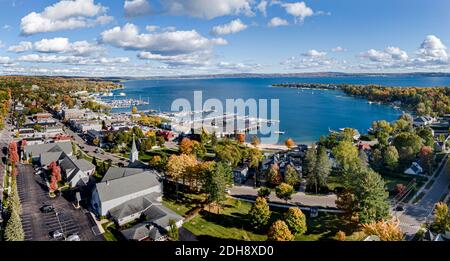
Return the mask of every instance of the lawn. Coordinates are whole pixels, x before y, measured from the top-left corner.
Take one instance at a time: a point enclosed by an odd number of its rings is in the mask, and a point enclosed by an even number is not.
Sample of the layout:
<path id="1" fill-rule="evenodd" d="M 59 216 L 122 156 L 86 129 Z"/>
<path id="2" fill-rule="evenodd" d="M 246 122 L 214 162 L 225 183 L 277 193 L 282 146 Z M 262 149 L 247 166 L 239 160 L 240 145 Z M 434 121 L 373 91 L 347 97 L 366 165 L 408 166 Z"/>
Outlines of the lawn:
<path id="1" fill-rule="evenodd" d="M 235 205 L 235 200 L 229 199 L 219 214 L 209 212 L 204 210 L 197 216 L 190 221 L 185 223 L 183 226 L 197 236 L 199 240 L 238 240 L 265 241 L 267 238 L 266 231 L 256 232 L 248 225 L 249 223 L 247 216 L 252 204 L 247 202 L 241 201 L 240 205 Z M 294 240 L 301 241 L 334 240 L 335 234 L 340 230 L 345 231 L 347 235 L 352 235 L 356 228 L 355 226 L 345 224 L 339 215 L 326 213 L 320 213 L 319 217 L 312 219 L 308 218 L 308 230 L 305 235 L 297 236 Z M 279 219 L 283 219 L 283 213 L 287 210 L 283 208 L 275 208 L 271 207 L 272 215 L 270 224 Z M 355 237 L 349 237 L 349 239 L 358 239 Z"/>
<path id="2" fill-rule="evenodd" d="M 204 200 L 204 196 L 202 195 L 183 193 L 180 192 L 178 202 L 176 199 L 174 194 L 170 197 L 165 196 L 163 199 L 163 205 L 168 208 L 172 210 L 178 214 L 182 216 L 187 216 L 188 212 L 201 205 Z"/>

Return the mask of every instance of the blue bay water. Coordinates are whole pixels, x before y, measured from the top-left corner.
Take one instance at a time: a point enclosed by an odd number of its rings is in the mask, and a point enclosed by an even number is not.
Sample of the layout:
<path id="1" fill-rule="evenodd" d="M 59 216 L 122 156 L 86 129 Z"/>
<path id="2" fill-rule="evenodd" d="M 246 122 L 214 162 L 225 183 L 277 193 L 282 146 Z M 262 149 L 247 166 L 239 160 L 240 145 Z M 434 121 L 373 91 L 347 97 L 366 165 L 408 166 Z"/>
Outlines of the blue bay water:
<path id="1" fill-rule="evenodd" d="M 141 110 L 151 109 L 165 111 L 170 111 L 171 105 L 174 100 L 180 98 L 188 99 L 193 102 L 194 91 L 203 91 L 203 101 L 210 98 L 214 98 L 224 101 L 228 99 L 279 99 L 280 109 L 280 130 L 286 133 L 280 138 L 280 142 L 290 137 L 297 142 L 309 143 L 318 140 L 322 135 L 326 135 L 329 129 L 335 129 L 350 127 L 358 129 L 361 133 L 365 133 L 373 121 L 383 119 L 392 121 L 398 118 L 403 112 L 385 105 L 368 104 L 366 100 L 350 97 L 339 91 L 302 90 L 270 87 L 275 83 L 324 83 L 337 84 L 341 83 L 354 84 L 377 84 L 391 86 L 421 86 L 425 87 L 450 85 L 450 77 L 426 77 L 422 76 L 400 77 L 324 77 L 302 78 L 241 78 L 207 79 L 157 80 L 138 80 L 124 82 L 125 90 L 115 92 L 125 92 L 128 98 L 141 98 L 145 100 L 149 99 L 151 105 L 139 106 Z"/>

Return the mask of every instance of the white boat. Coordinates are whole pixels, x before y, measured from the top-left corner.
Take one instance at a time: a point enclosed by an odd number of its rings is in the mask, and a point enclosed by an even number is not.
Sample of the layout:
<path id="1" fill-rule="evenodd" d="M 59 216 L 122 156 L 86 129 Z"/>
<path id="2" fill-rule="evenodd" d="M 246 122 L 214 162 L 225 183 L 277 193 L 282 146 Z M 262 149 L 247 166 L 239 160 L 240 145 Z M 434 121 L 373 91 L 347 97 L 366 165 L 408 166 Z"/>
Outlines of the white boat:
<path id="1" fill-rule="evenodd" d="M 286 133 L 282 131 L 276 131 L 273 133 L 283 135 Z"/>
<path id="2" fill-rule="evenodd" d="M 120 95 L 118 96 L 123 96 L 121 97 L 126 96 L 126 94 L 122 92 L 118 94 Z"/>

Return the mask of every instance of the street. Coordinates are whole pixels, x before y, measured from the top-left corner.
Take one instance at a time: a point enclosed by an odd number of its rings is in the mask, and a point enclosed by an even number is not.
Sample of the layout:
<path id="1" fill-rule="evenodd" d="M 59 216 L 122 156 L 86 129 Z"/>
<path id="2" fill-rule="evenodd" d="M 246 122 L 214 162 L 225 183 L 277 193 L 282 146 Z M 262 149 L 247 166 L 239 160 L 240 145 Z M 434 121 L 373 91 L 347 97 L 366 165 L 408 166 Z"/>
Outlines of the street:
<path id="1" fill-rule="evenodd" d="M 103 240 L 103 237 L 94 235 L 93 228 L 95 225 L 87 211 L 80 209 L 78 210 L 73 207 L 74 206 L 60 195 L 54 199 L 50 199 L 48 195 L 47 185 L 41 177 L 35 174 L 31 165 L 24 165 L 18 164 L 18 170 L 17 183 L 18 191 L 22 207 L 22 212 L 21 217 L 26 241 L 45 241 L 54 240 L 49 235 L 56 230 L 62 230 L 67 236 L 71 234 L 76 234 L 80 237 L 82 241 L 98 241 Z M 49 213 L 42 213 L 39 208 L 45 204 L 52 205 L 56 211 Z"/>
<path id="2" fill-rule="evenodd" d="M 288 202 L 304 206 L 311 206 L 329 208 L 336 208 L 335 200 L 337 199 L 335 194 L 325 195 L 322 196 L 308 195 L 302 192 L 297 192 L 296 194 L 292 195 L 292 199 Z M 252 187 L 246 186 L 235 186 L 230 189 L 230 195 L 235 197 L 250 198 L 256 198 L 258 194 L 258 190 Z M 276 197 L 275 193 L 271 193 L 269 198 L 270 202 L 277 203 L 285 203 L 285 201 L 280 199 Z"/>
<path id="3" fill-rule="evenodd" d="M 394 211 L 394 215 L 398 215 L 399 220 L 401 229 L 406 235 L 406 239 L 412 239 L 419 229 L 421 225 L 426 223 L 428 218 L 432 216 L 435 204 L 439 202 L 443 195 L 448 194 L 448 187 L 450 183 L 450 179 L 448 174 L 448 170 L 449 164 L 447 160 L 447 166 L 444 166 L 437 177 L 432 186 L 426 193 L 419 202 L 413 205 L 413 204 L 406 205 L 403 213 Z"/>

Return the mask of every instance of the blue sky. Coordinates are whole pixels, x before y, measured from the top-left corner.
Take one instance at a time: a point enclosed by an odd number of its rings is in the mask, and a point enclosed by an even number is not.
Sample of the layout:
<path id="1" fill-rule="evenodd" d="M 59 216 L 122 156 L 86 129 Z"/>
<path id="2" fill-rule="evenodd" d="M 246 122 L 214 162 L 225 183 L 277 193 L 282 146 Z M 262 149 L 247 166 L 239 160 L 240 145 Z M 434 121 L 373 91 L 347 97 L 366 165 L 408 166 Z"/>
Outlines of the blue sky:
<path id="1" fill-rule="evenodd" d="M 307 1 L 279 0 L 123 0 L 106 1 L 102 0 L 39 0 L 0 0 L 0 74 L 90 75 L 95 76 L 143 76 L 249 72 L 260 73 L 283 73 L 329 71 L 356 72 L 377 72 L 450 71 L 450 59 L 446 45 L 450 43 L 450 1 L 444 0 L 338 0 L 311 0 Z"/>

